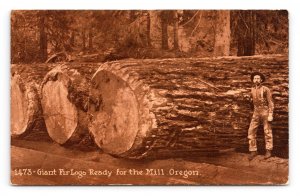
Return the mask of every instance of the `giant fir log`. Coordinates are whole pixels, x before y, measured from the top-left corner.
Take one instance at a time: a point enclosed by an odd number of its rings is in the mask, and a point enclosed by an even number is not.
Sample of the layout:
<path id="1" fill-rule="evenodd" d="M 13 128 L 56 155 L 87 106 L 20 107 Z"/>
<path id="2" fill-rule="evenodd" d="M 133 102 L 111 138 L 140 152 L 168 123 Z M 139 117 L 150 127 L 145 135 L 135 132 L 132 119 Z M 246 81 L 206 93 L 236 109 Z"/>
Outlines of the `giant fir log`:
<path id="1" fill-rule="evenodd" d="M 114 62 L 109 62 L 102 64 L 92 78 L 90 92 L 94 98 L 100 100 L 100 106 L 89 103 L 89 129 L 94 138 L 96 144 L 106 152 L 118 156 L 130 158 L 173 156 L 202 152 L 211 153 L 233 148 L 248 147 L 247 132 L 252 114 L 250 104 L 247 98 L 251 88 L 250 74 L 255 71 L 262 71 L 268 78 L 266 85 L 272 88 L 275 101 L 275 111 L 273 124 L 275 145 L 288 146 L 288 64 L 286 56 L 276 55 L 273 56 L 237 57 L 219 58 L 202 58 L 150 60 L 126 60 Z"/>
<path id="2" fill-rule="evenodd" d="M 11 67 L 11 135 L 14 137 L 20 137 L 27 136 L 31 134 L 36 135 L 33 137 L 37 137 L 45 132 L 44 123 L 40 101 L 39 86 L 43 78 L 51 68 L 54 65 L 48 64 L 49 65 L 39 64 L 12 64 Z"/>
<path id="3" fill-rule="evenodd" d="M 95 65 L 78 63 L 76 64 L 62 64 L 55 67 L 45 76 L 41 86 L 41 103 L 43 111 L 43 114 L 49 136 L 56 142 L 63 145 L 70 146 L 79 144 L 90 145 L 91 141 L 87 127 L 87 117 L 88 102 L 93 100 L 89 95 L 89 84 L 90 78 L 95 71 Z"/>

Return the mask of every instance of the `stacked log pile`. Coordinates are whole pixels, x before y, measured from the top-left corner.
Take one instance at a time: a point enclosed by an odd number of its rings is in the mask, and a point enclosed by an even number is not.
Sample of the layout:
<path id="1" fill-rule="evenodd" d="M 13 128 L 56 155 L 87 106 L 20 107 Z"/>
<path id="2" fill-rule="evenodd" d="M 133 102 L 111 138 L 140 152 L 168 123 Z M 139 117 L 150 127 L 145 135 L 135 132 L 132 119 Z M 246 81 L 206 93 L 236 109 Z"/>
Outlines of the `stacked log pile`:
<path id="1" fill-rule="evenodd" d="M 275 105 L 273 126 L 274 138 L 274 146 L 279 149 L 288 148 L 288 61 L 286 56 L 274 55 L 268 56 L 213 58 L 150 59 L 142 60 L 131 59 L 100 64 L 86 64 L 70 63 L 54 68 L 47 74 L 40 75 L 37 84 L 40 88 L 41 110 L 45 120 L 48 133 L 53 140 L 61 144 L 77 143 L 90 134 L 97 145 L 105 152 L 122 157 L 131 158 L 175 156 L 189 156 L 193 153 L 212 153 L 231 148 L 248 148 L 247 133 L 252 114 L 251 107 L 248 97 L 252 84 L 250 80 L 250 74 L 255 71 L 260 71 L 265 74 L 267 79 L 265 83 L 272 91 Z M 31 72 L 39 72 L 33 65 Z M 43 73 L 48 72 L 50 68 L 44 68 Z"/>
<path id="2" fill-rule="evenodd" d="M 82 145 L 87 145 L 88 148 L 93 146 L 87 128 L 87 112 L 88 101 L 92 101 L 89 95 L 89 84 L 90 78 L 97 68 L 98 64 L 82 64 L 78 63 L 74 64 L 70 63 L 66 64 L 49 64 L 33 64 L 29 65 L 25 64 L 12 65 L 11 74 L 12 74 L 11 83 L 11 112 L 12 116 L 11 123 L 11 133 L 13 137 L 21 137 L 25 136 L 29 139 L 40 140 L 52 140 L 60 144 L 67 146 L 83 143 L 79 147 L 86 148 Z"/>

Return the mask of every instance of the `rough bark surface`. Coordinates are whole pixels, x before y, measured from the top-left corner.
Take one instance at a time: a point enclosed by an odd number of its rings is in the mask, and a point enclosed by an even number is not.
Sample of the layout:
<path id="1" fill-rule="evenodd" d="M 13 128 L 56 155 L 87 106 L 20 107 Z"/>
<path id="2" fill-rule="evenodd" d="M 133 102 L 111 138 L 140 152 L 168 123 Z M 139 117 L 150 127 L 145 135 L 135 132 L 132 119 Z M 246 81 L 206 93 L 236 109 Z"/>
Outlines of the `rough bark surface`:
<path id="1" fill-rule="evenodd" d="M 268 79 L 265 84 L 272 89 L 275 102 L 275 108 L 273 128 L 274 132 L 274 143 L 277 148 L 287 148 L 288 142 L 288 65 L 287 56 L 277 56 L 234 57 L 222 58 L 203 58 L 151 60 L 128 60 L 104 63 L 93 76 L 91 90 L 96 98 L 101 99 L 103 104 L 97 108 L 91 104 L 90 111 L 91 117 L 89 127 L 95 139 L 97 145 L 109 153 L 129 158 L 176 156 L 187 154 L 205 152 L 205 153 L 214 152 L 230 148 L 248 148 L 247 133 L 252 113 L 250 105 L 246 97 L 251 87 L 250 74 L 255 71 L 262 71 Z M 128 133 L 129 129 L 123 127 L 127 124 L 135 129 Z M 137 111 L 127 111 L 130 107 Z M 108 96 L 109 92 L 115 92 Z"/>

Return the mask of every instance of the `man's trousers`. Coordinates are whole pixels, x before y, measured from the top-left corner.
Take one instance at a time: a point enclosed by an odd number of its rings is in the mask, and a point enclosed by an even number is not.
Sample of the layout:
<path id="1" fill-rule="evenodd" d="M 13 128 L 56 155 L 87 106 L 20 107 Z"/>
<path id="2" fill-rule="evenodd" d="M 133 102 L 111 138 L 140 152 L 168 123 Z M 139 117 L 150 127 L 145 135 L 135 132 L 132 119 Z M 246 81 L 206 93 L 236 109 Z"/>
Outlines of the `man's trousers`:
<path id="1" fill-rule="evenodd" d="M 249 151 L 257 151 L 257 143 L 256 139 L 257 133 L 257 129 L 261 122 L 262 124 L 263 122 L 264 134 L 265 140 L 266 150 L 272 150 L 273 148 L 273 138 L 271 126 L 270 122 L 268 122 L 268 108 L 255 108 L 253 114 L 252 118 L 248 132 L 249 146 Z"/>

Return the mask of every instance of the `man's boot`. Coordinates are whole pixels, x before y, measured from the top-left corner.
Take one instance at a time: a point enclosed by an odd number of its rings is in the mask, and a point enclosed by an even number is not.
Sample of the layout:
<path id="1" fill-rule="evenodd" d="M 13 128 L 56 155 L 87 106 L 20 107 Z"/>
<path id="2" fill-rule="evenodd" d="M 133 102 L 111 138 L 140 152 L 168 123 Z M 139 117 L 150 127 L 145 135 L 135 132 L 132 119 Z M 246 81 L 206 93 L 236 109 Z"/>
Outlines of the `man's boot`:
<path id="1" fill-rule="evenodd" d="M 271 157 L 272 155 L 271 150 L 266 150 L 266 152 L 264 158 L 267 159 Z"/>
<path id="2" fill-rule="evenodd" d="M 255 156 L 259 155 L 258 154 L 257 151 L 251 151 L 250 153 L 249 160 L 251 160 L 255 158 Z"/>

